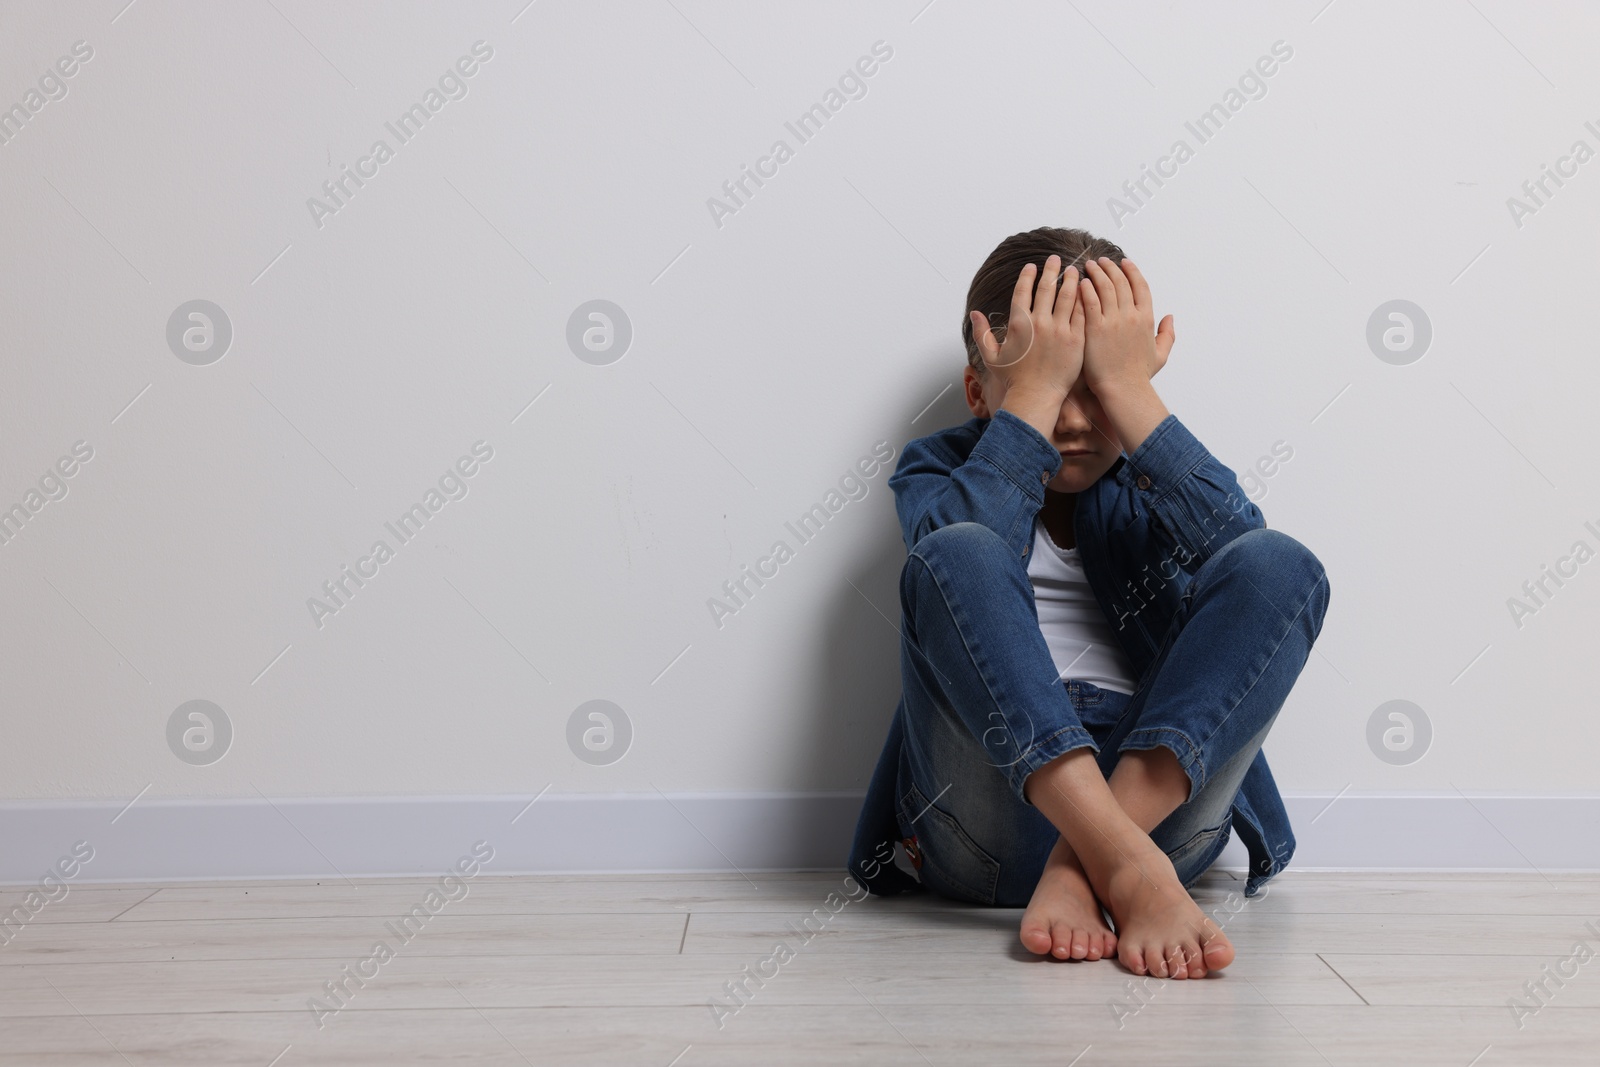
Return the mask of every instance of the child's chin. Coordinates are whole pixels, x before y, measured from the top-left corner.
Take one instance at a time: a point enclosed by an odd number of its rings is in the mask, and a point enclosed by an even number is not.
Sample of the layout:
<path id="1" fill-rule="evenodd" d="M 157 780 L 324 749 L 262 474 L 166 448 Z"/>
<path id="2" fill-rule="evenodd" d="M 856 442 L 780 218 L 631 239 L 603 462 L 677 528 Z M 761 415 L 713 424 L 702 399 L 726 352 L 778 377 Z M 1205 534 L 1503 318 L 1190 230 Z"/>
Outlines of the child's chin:
<path id="1" fill-rule="evenodd" d="M 1070 476 L 1059 476 L 1048 483 L 1048 488 L 1058 493 L 1079 493 L 1090 487 L 1098 478 L 1087 478 L 1083 475 L 1076 473 Z"/>

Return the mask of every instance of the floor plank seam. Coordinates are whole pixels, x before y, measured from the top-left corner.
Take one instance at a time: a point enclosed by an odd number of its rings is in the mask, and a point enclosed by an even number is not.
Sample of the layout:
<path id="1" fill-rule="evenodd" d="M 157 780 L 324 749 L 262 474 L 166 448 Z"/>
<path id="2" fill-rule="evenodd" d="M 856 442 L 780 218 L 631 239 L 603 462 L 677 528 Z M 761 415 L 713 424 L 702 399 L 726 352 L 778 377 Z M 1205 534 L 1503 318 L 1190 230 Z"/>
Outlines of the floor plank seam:
<path id="1" fill-rule="evenodd" d="M 157 888 L 141 899 L 111 918 L 104 921 L 111 922 L 115 922 L 132 910 L 152 898 L 162 890 Z"/>
<path id="2" fill-rule="evenodd" d="M 685 921 L 678 948 L 678 955 L 682 955 L 692 914 L 691 912 L 685 914 Z"/>
<path id="3" fill-rule="evenodd" d="M 1331 971 L 1361 1000 L 1364 1005 L 1370 1007 L 1371 1003 L 1328 961 L 1325 958 L 1321 952 L 1314 953 L 1320 961 Z"/>

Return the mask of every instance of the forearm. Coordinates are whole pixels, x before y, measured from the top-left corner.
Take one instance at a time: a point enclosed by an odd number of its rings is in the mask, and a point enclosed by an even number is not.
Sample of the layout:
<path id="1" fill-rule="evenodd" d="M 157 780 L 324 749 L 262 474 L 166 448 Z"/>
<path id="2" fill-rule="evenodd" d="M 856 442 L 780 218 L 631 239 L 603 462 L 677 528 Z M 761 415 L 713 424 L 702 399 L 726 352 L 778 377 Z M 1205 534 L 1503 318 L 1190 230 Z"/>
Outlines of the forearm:
<path id="1" fill-rule="evenodd" d="M 1124 381 L 1103 383 L 1092 390 L 1099 401 L 1125 454 L 1132 454 L 1170 413 L 1148 379 L 1130 378 Z"/>
<path id="2" fill-rule="evenodd" d="M 1052 439 L 1065 398 L 1064 394 L 1045 388 L 1031 388 L 1020 386 L 1013 386 L 1006 391 L 999 409 L 1011 412 L 1039 432 L 1047 441 Z"/>

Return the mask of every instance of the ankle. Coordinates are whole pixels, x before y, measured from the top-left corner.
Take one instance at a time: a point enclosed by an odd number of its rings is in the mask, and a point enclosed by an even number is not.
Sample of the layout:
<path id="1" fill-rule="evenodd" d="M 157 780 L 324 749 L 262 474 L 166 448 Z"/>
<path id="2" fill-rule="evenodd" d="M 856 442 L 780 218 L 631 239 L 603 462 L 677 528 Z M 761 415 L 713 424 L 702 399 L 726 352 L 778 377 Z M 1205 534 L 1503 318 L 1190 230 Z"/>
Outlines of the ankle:
<path id="1" fill-rule="evenodd" d="M 1131 850 L 1120 858 L 1105 874 L 1103 890 L 1107 902 L 1122 902 L 1134 896 L 1143 896 L 1152 892 L 1165 893 L 1182 889 L 1169 857 L 1145 837 L 1145 847 Z"/>
<path id="2" fill-rule="evenodd" d="M 1043 872 L 1075 873 L 1084 877 L 1084 868 L 1078 857 L 1064 838 L 1058 838 L 1057 842 L 1047 857 Z"/>

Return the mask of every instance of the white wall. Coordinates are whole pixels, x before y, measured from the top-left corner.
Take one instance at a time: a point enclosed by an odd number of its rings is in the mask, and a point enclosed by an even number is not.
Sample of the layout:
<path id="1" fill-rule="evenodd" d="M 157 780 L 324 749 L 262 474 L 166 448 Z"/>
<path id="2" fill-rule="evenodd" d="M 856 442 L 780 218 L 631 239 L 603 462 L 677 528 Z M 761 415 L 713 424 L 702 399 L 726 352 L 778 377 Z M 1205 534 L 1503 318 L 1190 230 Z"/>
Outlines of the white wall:
<path id="1" fill-rule="evenodd" d="M 1127 5 L 618 3 L 236 4 L 106 2 L 9 6 L 0 22 L 0 106 L 18 102 L 80 40 L 94 53 L 0 151 L 6 237 L 0 249 L 0 506 L 9 506 L 80 439 L 94 455 L 0 552 L 1 795 L 17 800 L 306 797 L 851 791 L 863 787 L 895 699 L 898 537 L 884 471 L 720 630 L 706 603 L 881 440 L 893 446 L 958 420 L 959 320 L 970 274 L 1001 237 L 1041 224 L 1083 226 L 1117 240 L 1144 268 L 1180 339 L 1158 383 L 1169 405 L 1221 459 L 1241 471 L 1285 441 L 1294 457 L 1264 483 L 1267 520 L 1314 547 L 1334 589 L 1323 637 L 1267 748 L 1287 792 L 1561 795 L 1592 791 L 1599 561 L 1587 564 L 1519 627 L 1506 601 L 1580 539 L 1600 550 L 1591 418 L 1600 381 L 1590 323 L 1600 162 L 1590 162 L 1519 222 L 1506 201 L 1578 141 L 1600 150 L 1600 78 L 1589 54 L 1600 16 L 1585 4 L 1309 4 Z M 568 748 L 567 719 L 589 699 L 615 701 L 634 729 L 626 759 L 592 767 Z M 215 701 L 235 731 L 225 759 L 191 766 L 168 749 L 168 718 L 189 699 Z M 591 366 L 568 350 L 568 316 L 592 298 L 624 308 L 634 336 L 621 361 Z M 1368 748 L 1368 718 L 1389 699 L 1415 701 L 1433 724 L 1426 758 L 1392 766 Z M 1391 366 L 1367 346 L 1368 317 L 1393 298 L 1424 308 L 1434 335 L 1423 359 Z M 168 316 L 195 298 L 221 306 L 234 336 L 220 361 L 191 366 L 168 348 Z M 494 454 L 408 545 L 384 529 L 479 440 Z M 494 52 L 408 144 L 385 129 L 480 40 Z M 785 128 L 881 40 L 891 56 L 808 144 Z M 1207 144 L 1185 128 L 1281 40 L 1293 53 Z M 306 601 L 382 537 L 396 557 L 319 629 Z M 339 211 L 316 221 L 306 201 L 382 137 L 396 152 Z M 782 138 L 795 152 L 737 214 L 715 222 L 706 201 Z M 1107 202 L 1181 137 L 1195 156 L 1120 225 Z"/>

